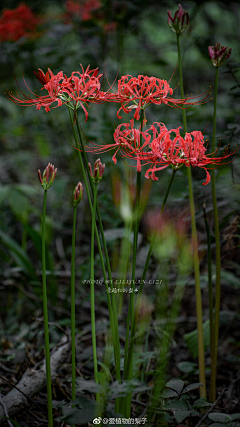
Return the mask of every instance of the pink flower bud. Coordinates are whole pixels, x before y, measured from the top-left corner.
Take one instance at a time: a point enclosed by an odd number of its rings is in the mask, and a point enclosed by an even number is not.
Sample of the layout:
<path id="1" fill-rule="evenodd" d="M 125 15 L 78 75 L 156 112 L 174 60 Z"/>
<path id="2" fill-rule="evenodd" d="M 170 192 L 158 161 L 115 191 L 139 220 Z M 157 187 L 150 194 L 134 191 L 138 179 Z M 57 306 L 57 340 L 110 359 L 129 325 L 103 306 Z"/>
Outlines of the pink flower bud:
<path id="1" fill-rule="evenodd" d="M 208 50 L 209 54 L 210 57 L 214 66 L 214 67 L 219 68 L 225 61 L 225 60 L 229 58 L 231 54 L 232 49 L 231 47 L 228 51 L 228 47 L 220 46 L 220 43 L 216 43 L 215 46 L 209 46 Z"/>
<path id="2" fill-rule="evenodd" d="M 38 174 L 40 182 L 44 190 L 48 190 L 52 184 L 55 178 L 57 172 L 57 168 L 55 169 L 53 165 L 49 163 L 47 167 L 45 169 L 43 173 L 43 177 L 41 177 L 41 172 L 42 171 L 38 170 Z"/>
<path id="3" fill-rule="evenodd" d="M 75 207 L 79 204 L 82 199 L 83 193 L 83 186 L 81 182 L 79 182 L 75 188 L 73 194 L 73 206 Z"/>
<path id="4" fill-rule="evenodd" d="M 94 170 L 92 174 L 92 169 L 90 163 L 88 164 L 91 177 L 92 177 L 94 182 L 97 184 L 99 183 L 102 178 L 104 171 L 105 167 L 105 163 L 104 165 L 102 164 L 100 159 L 97 159 L 95 163 L 94 164 Z"/>
<path id="5" fill-rule="evenodd" d="M 183 11 L 182 5 L 180 4 L 179 3 L 179 8 L 175 13 L 174 17 L 171 16 L 171 11 L 168 10 L 168 23 L 171 29 L 179 35 L 187 28 L 189 21 L 189 16 L 187 12 Z"/>

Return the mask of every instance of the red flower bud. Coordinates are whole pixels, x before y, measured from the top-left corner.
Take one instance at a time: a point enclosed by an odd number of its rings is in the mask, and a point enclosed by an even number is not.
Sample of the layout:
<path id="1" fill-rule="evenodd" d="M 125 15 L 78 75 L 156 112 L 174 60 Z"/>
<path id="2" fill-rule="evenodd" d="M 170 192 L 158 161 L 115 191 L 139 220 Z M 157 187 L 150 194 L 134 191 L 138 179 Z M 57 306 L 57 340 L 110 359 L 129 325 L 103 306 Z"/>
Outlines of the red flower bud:
<path id="1" fill-rule="evenodd" d="M 231 47 L 228 51 L 228 47 L 220 46 L 220 43 L 216 43 L 215 46 L 209 46 L 208 51 L 213 64 L 216 68 L 220 67 L 225 61 L 225 60 L 229 58 L 231 54 L 232 49 Z"/>
<path id="2" fill-rule="evenodd" d="M 81 182 L 79 182 L 75 188 L 73 194 L 73 206 L 75 207 L 79 204 L 82 199 L 83 195 L 83 186 Z"/>
<path id="3" fill-rule="evenodd" d="M 98 184 L 102 178 L 104 171 L 105 167 L 105 163 L 104 166 L 99 159 L 98 158 L 94 164 L 94 171 L 92 172 L 91 164 L 90 163 L 88 164 L 91 177 L 92 177 L 95 184 Z"/>
<path id="4" fill-rule="evenodd" d="M 174 17 L 171 16 L 171 11 L 168 10 L 168 23 L 171 29 L 179 35 L 187 28 L 189 21 L 189 16 L 187 12 L 183 11 L 182 6 L 183 5 L 179 4 L 179 8 L 175 13 Z"/>
<path id="5" fill-rule="evenodd" d="M 41 172 L 42 171 L 38 170 L 38 174 L 40 182 L 44 190 L 48 190 L 51 186 L 55 178 L 57 172 L 57 168 L 55 169 L 53 165 L 49 163 L 47 167 L 45 169 L 43 173 L 43 177 L 41 177 Z"/>

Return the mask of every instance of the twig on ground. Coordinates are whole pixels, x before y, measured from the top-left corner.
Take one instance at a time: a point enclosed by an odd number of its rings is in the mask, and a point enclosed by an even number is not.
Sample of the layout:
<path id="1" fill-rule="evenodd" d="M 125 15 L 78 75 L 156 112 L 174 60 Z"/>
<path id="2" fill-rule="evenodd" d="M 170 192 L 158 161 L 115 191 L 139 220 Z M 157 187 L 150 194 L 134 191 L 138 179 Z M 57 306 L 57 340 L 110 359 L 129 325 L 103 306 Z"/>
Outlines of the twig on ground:
<path id="1" fill-rule="evenodd" d="M 28 396 L 14 384 L 13 384 L 6 379 L 0 375 L 0 378 L 4 381 L 6 382 L 21 393 L 23 395 L 33 404 L 41 410 L 41 412 L 43 412 L 46 416 L 47 414 L 47 412 L 46 412 L 36 403 Z M 1 403 L 5 405 L 5 408 L 6 406 L 2 400 Z"/>
<path id="2" fill-rule="evenodd" d="M 224 386 L 222 390 L 219 394 L 219 395 L 216 400 L 210 408 L 204 415 L 196 426 L 196 427 L 200 427 L 202 423 L 212 411 L 215 407 L 219 401 L 223 396 L 224 394 L 227 390 L 226 386 L 225 388 Z"/>

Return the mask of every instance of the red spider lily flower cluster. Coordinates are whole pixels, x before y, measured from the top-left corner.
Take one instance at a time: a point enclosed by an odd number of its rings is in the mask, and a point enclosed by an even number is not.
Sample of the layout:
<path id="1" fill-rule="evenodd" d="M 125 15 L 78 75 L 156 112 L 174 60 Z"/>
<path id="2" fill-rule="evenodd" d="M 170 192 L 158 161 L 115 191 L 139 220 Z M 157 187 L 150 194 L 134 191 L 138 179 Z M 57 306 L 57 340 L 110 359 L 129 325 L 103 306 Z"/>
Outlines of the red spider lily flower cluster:
<path id="1" fill-rule="evenodd" d="M 57 170 L 53 165 L 49 163 L 47 167 L 45 169 L 43 173 L 43 177 L 41 176 L 41 172 L 42 171 L 38 170 L 38 174 L 40 182 L 44 190 L 48 190 L 51 186 L 56 176 Z"/>
<path id="2" fill-rule="evenodd" d="M 174 169 L 179 169 L 182 165 L 203 168 L 206 172 L 207 177 L 204 185 L 210 183 L 210 175 L 206 166 L 222 162 L 226 158 L 230 157 L 233 153 L 228 154 L 221 157 L 210 157 L 213 153 L 206 155 L 206 149 L 204 138 L 200 131 L 194 131 L 186 134 L 184 138 L 180 135 L 180 128 L 168 130 L 163 123 L 155 123 L 146 130 L 142 131 L 134 128 L 134 122 L 132 119 L 130 123 L 120 124 L 114 132 L 114 137 L 115 143 L 101 146 L 95 144 L 94 147 L 87 147 L 87 150 L 95 153 L 99 152 L 108 151 L 114 148 L 115 152 L 112 159 L 116 165 L 116 155 L 137 161 L 137 171 L 141 171 L 142 167 L 150 164 L 150 166 L 145 174 L 145 178 L 152 178 L 155 182 L 159 179 L 154 173 L 171 165 Z"/>
<path id="3" fill-rule="evenodd" d="M 145 177 L 149 179 L 150 173 L 153 180 L 158 180 L 155 174 L 155 172 L 163 169 L 170 165 L 177 170 L 183 165 L 190 167 L 190 166 L 197 167 L 204 169 L 206 173 L 206 180 L 202 185 L 207 185 L 210 181 L 210 175 L 207 169 L 207 166 L 222 162 L 226 158 L 230 157 L 233 153 L 219 157 L 210 157 L 213 153 L 207 155 L 205 154 L 207 149 L 205 145 L 203 134 L 199 131 L 194 131 L 190 133 L 186 133 L 184 139 L 180 134 L 180 128 L 168 130 L 164 124 L 154 123 L 150 128 L 153 134 L 153 139 L 149 146 L 151 153 L 148 160 L 148 163 L 152 162 L 151 166 L 146 172 Z M 175 136 L 171 137 L 172 132 Z"/>
<path id="4" fill-rule="evenodd" d="M 209 55 L 211 59 L 214 66 L 214 67 L 218 68 L 219 67 L 225 62 L 225 60 L 229 58 L 231 54 L 232 49 L 231 47 L 228 51 L 228 47 L 220 46 L 220 43 L 216 43 L 215 46 L 209 46 L 208 51 L 209 51 Z"/>
<path id="5" fill-rule="evenodd" d="M 204 102 L 200 95 L 192 98 L 181 99 L 177 99 L 167 96 L 173 94 L 173 90 L 167 81 L 157 78 L 140 75 L 137 77 L 133 77 L 130 75 L 126 76 L 122 76 L 118 81 L 118 90 L 116 94 L 112 99 L 114 101 L 121 102 L 121 107 L 117 114 L 118 118 L 123 118 L 118 114 L 122 109 L 125 113 L 129 113 L 131 110 L 135 109 L 134 119 L 139 120 L 140 116 L 140 110 L 145 108 L 151 104 L 161 105 L 162 104 L 166 104 L 173 107 L 186 108 L 199 103 Z M 132 104 L 127 107 L 130 102 Z"/>
<path id="6" fill-rule="evenodd" d="M 94 12 L 102 7 L 101 1 L 97 0 L 81 0 L 75 1 L 71 0 L 67 0 L 66 5 L 67 12 L 66 17 L 68 21 L 74 18 L 74 20 L 88 21 L 92 19 L 93 19 L 93 12 Z"/>
<path id="7" fill-rule="evenodd" d="M 93 144 L 89 147 L 86 147 L 86 150 L 94 153 L 110 151 L 114 148 L 115 152 L 112 158 L 113 161 L 116 165 L 117 161 L 116 156 L 131 158 L 136 158 L 137 162 L 137 171 L 141 171 L 142 161 L 145 155 L 145 151 L 144 150 L 148 143 L 150 138 L 146 133 L 134 128 L 134 120 L 132 119 L 129 123 L 125 123 L 118 126 L 115 130 L 114 134 L 114 138 L 115 142 L 112 144 L 105 144 L 103 145 Z M 141 137 L 144 139 L 144 143 L 140 144 Z"/>
<path id="8" fill-rule="evenodd" d="M 140 108 L 145 108 L 149 103 L 154 103 L 158 105 L 162 104 L 163 102 L 168 103 L 165 99 L 169 93 L 172 96 L 173 92 L 166 80 L 162 80 L 158 78 L 139 75 L 138 77 L 133 77 L 128 75 L 126 76 L 122 76 L 118 81 L 118 95 L 121 102 L 121 107 L 117 114 L 118 118 L 122 118 L 119 116 L 119 112 L 122 108 L 124 112 L 128 113 L 132 108 L 136 109 L 134 116 L 135 119 L 139 120 L 140 116 Z M 133 105 L 127 108 L 125 107 L 129 102 L 133 102 Z"/>
<path id="9" fill-rule="evenodd" d="M 60 71 L 55 75 L 49 68 L 45 75 L 41 68 L 34 74 L 43 86 L 42 89 L 47 91 L 48 95 L 40 95 L 30 90 L 25 82 L 27 88 L 33 96 L 27 96 L 20 89 L 21 93 L 15 95 L 11 92 L 7 93 L 8 97 L 18 105 L 27 106 L 35 105 L 37 109 L 44 107 L 46 112 L 50 112 L 50 107 L 55 108 L 67 104 L 71 109 L 76 110 L 81 107 L 84 111 L 86 120 L 88 119 L 87 107 L 91 104 L 96 103 L 111 102 L 120 103 L 121 106 L 117 114 L 118 118 L 121 118 L 119 114 L 121 109 L 128 114 L 131 110 L 135 110 L 134 118 L 139 120 L 140 116 L 140 111 L 153 103 L 158 105 L 163 104 L 178 108 L 188 108 L 193 105 L 203 103 L 204 99 L 208 97 L 209 93 L 203 99 L 203 95 L 182 99 L 176 99 L 172 97 L 173 91 L 168 82 L 158 78 L 139 75 L 138 77 L 133 77 L 129 75 L 121 77 L 118 82 L 118 89 L 116 93 L 111 87 L 107 92 L 101 91 L 101 78 L 104 74 L 99 74 L 98 68 L 93 70 L 88 66 L 85 71 L 80 63 L 82 71 L 74 71 L 69 78 Z"/>
<path id="10" fill-rule="evenodd" d="M 22 3 L 15 9 L 4 9 L 0 18 L 0 41 L 2 42 L 7 41 L 14 42 L 19 40 L 20 38 L 25 37 L 29 38 L 35 35 L 37 26 L 40 22 L 38 17 L 34 14 L 28 6 Z"/>
<path id="11" fill-rule="evenodd" d="M 90 70 L 88 66 L 85 72 L 81 64 L 82 72 L 72 72 L 71 77 L 64 76 L 62 71 L 54 75 L 50 68 L 46 74 L 40 69 L 34 74 L 43 85 L 42 89 L 47 90 L 48 94 L 41 96 L 34 93 L 29 90 L 35 97 L 27 96 L 21 91 L 22 96 L 18 94 L 15 95 L 8 91 L 8 97 L 18 105 L 27 106 L 36 105 L 37 110 L 44 106 L 46 112 L 49 112 L 51 104 L 58 103 L 53 108 L 66 104 L 71 108 L 75 110 L 81 107 L 84 110 L 86 121 L 88 117 L 88 113 L 86 107 L 90 103 L 102 102 L 105 100 L 102 94 L 100 80 L 103 74 L 98 74 L 98 69 Z"/>
<path id="12" fill-rule="evenodd" d="M 175 13 L 174 17 L 171 16 L 171 11 L 168 10 L 168 23 L 171 29 L 179 35 L 187 28 L 189 21 L 189 16 L 187 12 L 183 11 L 181 4 L 179 4 L 179 8 Z"/>

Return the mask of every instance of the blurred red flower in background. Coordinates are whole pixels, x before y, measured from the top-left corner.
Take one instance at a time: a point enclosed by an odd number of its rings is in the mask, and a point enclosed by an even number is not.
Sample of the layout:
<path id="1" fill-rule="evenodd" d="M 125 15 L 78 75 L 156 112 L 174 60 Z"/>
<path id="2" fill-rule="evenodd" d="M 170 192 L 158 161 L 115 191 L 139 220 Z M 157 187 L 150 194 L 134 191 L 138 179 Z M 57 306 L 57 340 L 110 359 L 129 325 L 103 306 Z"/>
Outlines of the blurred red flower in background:
<path id="1" fill-rule="evenodd" d="M 22 3 L 15 9 L 3 9 L 2 13 L 0 17 L 0 42 L 9 41 L 13 42 L 18 40 L 23 37 L 33 37 L 36 33 L 37 25 L 39 24 L 40 20 L 31 10 L 28 6 Z"/>
<path id="2" fill-rule="evenodd" d="M 100 0 L 80 0 L 76 1 L 72 0 L 67 0 L 66 5 L 67 12 L 66 16 L 68 20 L 74 19 L 76 20 L 77 19 L 83 21 L 88 21 L 92 19 L 93 19 L 93 17 L 92 13 L 97 10 L 101 8 L 102 5 Z"/>

